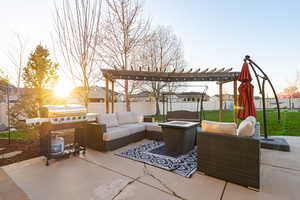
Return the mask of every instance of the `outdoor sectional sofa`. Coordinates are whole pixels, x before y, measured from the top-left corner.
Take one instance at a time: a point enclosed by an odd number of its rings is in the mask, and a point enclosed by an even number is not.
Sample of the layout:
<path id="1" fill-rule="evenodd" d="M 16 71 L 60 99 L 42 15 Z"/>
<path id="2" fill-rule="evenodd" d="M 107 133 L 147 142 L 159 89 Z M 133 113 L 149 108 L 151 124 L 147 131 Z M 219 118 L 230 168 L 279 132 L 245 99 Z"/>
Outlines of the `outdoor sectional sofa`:
<path id="1" fill-rule="evenodd" d="M 259 131 L 259 123 L 255 123 L 254 128 L 254 132 L 252 136 L 240 136 L 222 133 L 216 133 L 204 131 L 199 131 L 197 135 L 198 170 L 206 175 L 211 176 L 231 182 L 259 191 L 260 185 L 260 141 L 258 138 L 260 134 Z"/>
<path id="2" fill-rule="evenodd" d="M 123 112 L 125 113 L 102 114 L 97 115 L 97 122 L 88 124 L 88 128 L 87 141 L 89 147 L 97 150 L 104 151 L 109 151 L 114 150 L 127 145 L 134 142 L 147 138 L 153 140 L 162 140 L 162 130 L 158 123 L 152 122 L 144 122 L 143 117 L 133 112 Z"/>

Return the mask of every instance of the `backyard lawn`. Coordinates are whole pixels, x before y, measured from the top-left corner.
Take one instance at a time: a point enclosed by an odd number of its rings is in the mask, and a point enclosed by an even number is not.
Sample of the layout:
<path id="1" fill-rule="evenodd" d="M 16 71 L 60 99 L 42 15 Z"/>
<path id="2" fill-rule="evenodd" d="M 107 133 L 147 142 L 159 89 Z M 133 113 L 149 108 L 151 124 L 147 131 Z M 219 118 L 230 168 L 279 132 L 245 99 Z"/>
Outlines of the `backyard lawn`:
<path id="1" fill-rule="evenodd" d="M 24 130 L 18 130 L 14 131 L 11 131 L 11 139 L 32 139 L 34 137 L 33 134 L 28 132 Z M 9 135 L 7 131 L 5 132 L 0 132 L 0 138 L 8 138 L 8 134 Z"/>
<path id="2" fill-rule="evenodd" d="M 17 130 L 15 131 L 11 131 L 11 139 L 36 139 L 38 136 L 37 132 L 35 135 L 32 131 L 21 130 Z M 73 131 L 67 130 L 63 131 L 60 131 L 60 133 L 56 134 L 61 136 L 64 135 L 73 135 Z M 7 131 L 5 132 L 0 132 L 0 138 L 8 138 L 8 133 Z"/>
<path id="3" fill-rule="evenodd" d="M 278 123 L 277 118 L 277 112 L 273 110 L 269 110 L 267 115 L 268 119 L 268 125 L 269 135 L 274 135 L 295 136 L 300 136 L 300 112 L 291 112 L 285 111 L 281 112 L 281 119 L 280 123 Z M 206 120 L 217 121 L 219 120 L 219 111 L 215 110 L 217 111 L 205 111 L 205 118 Z M 233 120 L 233 111 L 224 111 L 224 121 L 227 122 L 232 122 Z M 262 111 L 257 111 L 257 118 L 261 125 L 261 134 L 262 136 L 264 132 L 263 127 L 263 122 Z M 156 119 L 162 119 L 162 116 L 155 116 Z"/>

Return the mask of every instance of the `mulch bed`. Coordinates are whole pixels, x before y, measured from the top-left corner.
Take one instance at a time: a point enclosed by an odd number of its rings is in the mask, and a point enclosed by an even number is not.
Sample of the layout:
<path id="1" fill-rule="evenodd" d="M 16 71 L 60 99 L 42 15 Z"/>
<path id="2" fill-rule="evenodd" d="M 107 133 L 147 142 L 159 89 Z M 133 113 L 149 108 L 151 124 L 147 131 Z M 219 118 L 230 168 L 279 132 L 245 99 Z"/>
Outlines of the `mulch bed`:
<path id="1" fill-rule="evenodd" d="M 12 139 L 10 144 L 8 144 L 8 139 L 0 139 L 0 148 L 5 148 L 4 150 L 0 151 L 0 154 L 9 153 L 9 152 L 18 151 L 22 151 L 22 153 L 10 158 L 2 159 L 0 159 L 0 166 L 2 166 L 6 165 L 25 160 L 40 156 L 40 143 L 39 139 L 23 139 L 25 140 L 19 139 Z M 68 144 L 73 143 L 74 139 L 74 135 L 64 135 L 66 136 L 61 136 L 65 139 L 65 144 Z"/>

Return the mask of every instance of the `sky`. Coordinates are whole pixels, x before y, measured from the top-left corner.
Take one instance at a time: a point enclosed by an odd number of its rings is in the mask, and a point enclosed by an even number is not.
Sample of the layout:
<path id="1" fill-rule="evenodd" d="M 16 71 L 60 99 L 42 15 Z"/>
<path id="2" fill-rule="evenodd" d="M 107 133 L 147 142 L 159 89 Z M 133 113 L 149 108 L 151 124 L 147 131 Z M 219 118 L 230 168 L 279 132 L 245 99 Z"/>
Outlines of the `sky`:
<path id="1" fill-rule="evenodd" d="M 274 83 L 275 90 L 279 92 L 292 83 L 296 78 L 296 72 L 300 70 L 299 58 L 300 52 L 300 1 L 264 0 L 255 0 L 249 1 L 231 0 L 222 1 L 218 0 L 212 0 L 208 1 L 200 0 L 144 0 L 144 15 L 151 19 L 153 28 L 159 25 L 171 27 L 183 44 L 185 56 L 189 68 L 226 67 L 233 67 L 235 71 L 239 71 L 242 67 L 244 55 L 249 55 L 264 70 Z M 7 52 L 15 43 L 15 31 L 28 41 L 28 51 L 33 50 L 36 45 L 41 43 L 49 47 L 50 53 L 53 53 L 52 42 L 50 34 L 53 30 L 54 0 L 11 0 L 1 2 L 0 15 L 1 30 L 0 35 L 0 68 L 7 68 L 11 70 L 11 65 L 7 57 Z M 209 94 L 216 94 L 218 89 L 215 84 L 209 84 Z M 224 91 L 232 92 L 230 84 Z"/>

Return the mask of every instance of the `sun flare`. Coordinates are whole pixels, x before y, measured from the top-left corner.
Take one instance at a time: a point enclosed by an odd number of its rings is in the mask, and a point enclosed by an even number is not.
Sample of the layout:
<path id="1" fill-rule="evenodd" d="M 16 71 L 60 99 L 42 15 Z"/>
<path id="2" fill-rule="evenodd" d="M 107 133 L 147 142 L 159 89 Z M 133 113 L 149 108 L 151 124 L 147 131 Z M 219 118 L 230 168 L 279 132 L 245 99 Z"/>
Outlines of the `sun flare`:
<path id="1" fill-rule="evenodd" d="M 69 96 L 71 91 L 73 87 L 71 83 L 63 79 L 60 79 L 54 88 L 54 91 L 56 96 L 61 98 L 65 98 Z"/>

